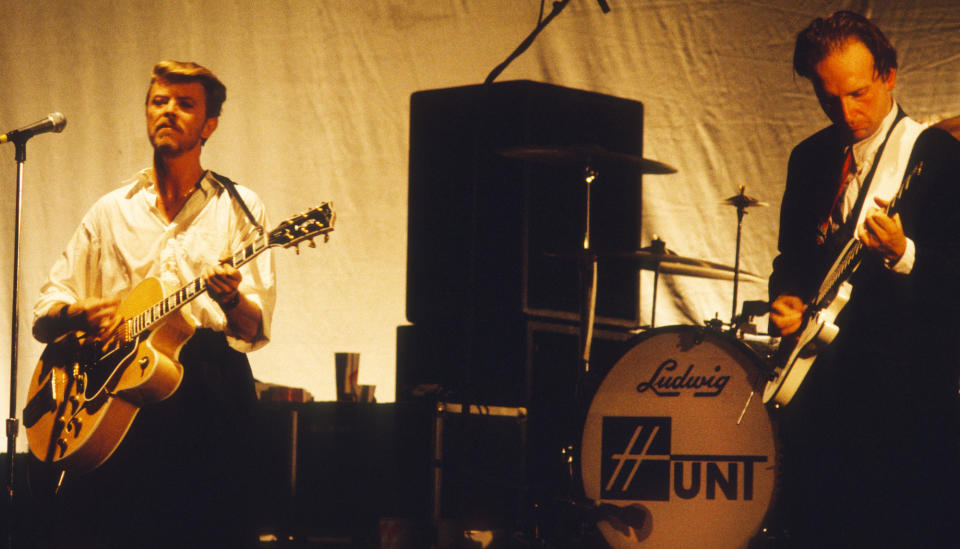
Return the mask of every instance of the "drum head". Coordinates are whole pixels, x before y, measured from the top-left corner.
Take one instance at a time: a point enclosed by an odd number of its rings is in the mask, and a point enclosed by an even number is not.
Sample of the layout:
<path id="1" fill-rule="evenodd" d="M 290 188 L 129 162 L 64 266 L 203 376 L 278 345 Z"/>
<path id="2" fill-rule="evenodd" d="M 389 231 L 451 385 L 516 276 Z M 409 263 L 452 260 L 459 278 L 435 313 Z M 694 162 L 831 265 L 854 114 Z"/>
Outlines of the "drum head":
<path id="1" fill-rule="evenodd" d="M 773 428 L 767 410 L 756 395 L 739 425 L 738 419 L 760 374 L 756 357 L 747 347 L 722 335 L 689 325 L 657 329 L 643 335 L 609 371 L 591 402 L 584 429 L 581 450 L 581 470 L 586 496 L 600 504 L 608 504 L 646 513 L 639 530 L 614 518 L 598 522 L 599 528 L 612 548 L 744 548 L 759 530 L 774 493 L 777 454 Z"/>

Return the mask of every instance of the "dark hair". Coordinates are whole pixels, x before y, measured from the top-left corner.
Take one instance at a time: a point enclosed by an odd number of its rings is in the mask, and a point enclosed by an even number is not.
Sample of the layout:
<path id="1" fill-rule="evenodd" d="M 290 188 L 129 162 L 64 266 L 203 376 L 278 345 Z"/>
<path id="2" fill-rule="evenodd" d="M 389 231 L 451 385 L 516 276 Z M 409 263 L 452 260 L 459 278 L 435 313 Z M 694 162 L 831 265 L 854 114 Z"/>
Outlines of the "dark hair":
<path id="1" fill-rule="evenodd" d="M 205 88 L 205 109 L 207 118 L 215 118 L 220 116 L 223 103 L 226 99 L 226 89 L 224 85 L 210 70 L 196 63 L 165 60 L 157 63 L 153 68 L 152 75 L 148 89 L 146 102 L 149 102 L 151 89 L 154 83 L 158 81 L 169 83 L 182 83 L 199 82 Z"/>
<path id="2" fill-rule="evenodd" d="M 795 72 L 805 78 L 812 79 L 816 76 L 815 67 L 832 52 L 841 49 L 850 38 L 860 41 L 872 54 L 874 61 L 874 68 L 878 75 L 885 78 L 897 67 L 897 53 L 879 28 L 864 16 L 850 11 L 842 10 L 834 13 L 827 18 L 817 18 L 798 34 L 795 46 L 793 63 Z"/>

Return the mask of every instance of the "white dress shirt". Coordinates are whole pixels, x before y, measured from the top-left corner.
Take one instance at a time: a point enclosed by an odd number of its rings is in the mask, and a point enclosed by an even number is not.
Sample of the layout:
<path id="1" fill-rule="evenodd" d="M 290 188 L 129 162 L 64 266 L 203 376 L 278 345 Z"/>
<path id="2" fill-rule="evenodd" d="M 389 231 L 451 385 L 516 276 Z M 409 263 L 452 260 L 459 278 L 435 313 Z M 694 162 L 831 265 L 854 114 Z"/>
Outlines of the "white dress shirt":
<path id="1" fill-rule="evenodd" d="M 144 169 L 121 187 L 101 197 L 84 216 L 62 255 L 55 263 L 34 307 L 34 322 L 57 305 L 73 303 L 85 297 L 125 297 L 135 286 L 148 277 L 157 278 L 163 283 L 167 294 L 200 277 L 203 270 L 242 248 L 259 233 L 228 192 L 207 173 L 173 220 L 168 222 L 157 206 L 157 195 L 151 169 Z M 183 307 L 183 314 L 198 326 L 225 332 L 229 345 L 238 351 L 248 352 L 263 346 L 269 340 L 271 319 L 276 297 L 274 260 L 269 249 L 239 268 L 243 277 L 238 290 L 262 310 L 262 330 L 255 341 L 246 343 L 228 330 L 226 315 L 206 292 Z M 247 188 L 237 185 L 237 190 L 259 224 L 265 225 L 265 208 L 258 196 Z"/>
<path id="2" fill-rule="evenodd" d="M 856 168 L 849 180 L 841 208 L 842 218 L 845 222 L 853 209 L 859 196 L 862 184 L 870 171 L 880 147 L 883 143 L 896 119 L 899 108 L 893 103 L 889 113 L 885 117 L 878 128 L 874 133 L 852 145 L 853 160 Z M 915 255 L 915 244 L 908 236 L 905 251 L 896 264 L 887 264 L 887 267 L 899 273 L 908 274 L 912 271 Z M 877 188 L 880 182 L 871 185 L 870 194 L 864 201 L 858 225 L 862 223 L 865 216 L 872 210 L 876 211 L 877 207 L 872 198 L 876 193 Z M 880 172 L 873 177 L 878 177 Z"/>

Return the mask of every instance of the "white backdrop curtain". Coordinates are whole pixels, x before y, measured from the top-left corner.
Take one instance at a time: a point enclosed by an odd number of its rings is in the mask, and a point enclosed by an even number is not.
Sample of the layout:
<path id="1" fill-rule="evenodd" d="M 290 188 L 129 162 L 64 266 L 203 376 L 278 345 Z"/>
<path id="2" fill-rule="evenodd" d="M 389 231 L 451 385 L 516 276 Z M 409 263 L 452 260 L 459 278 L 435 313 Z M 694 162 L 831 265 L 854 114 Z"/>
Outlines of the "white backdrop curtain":
<path id="1" fill-rule="evenodd" d="M 30 336 L 31 308 L 44 277 L 87 208 L 96 198 L 151 161 L 142 108 L 150 69 L 160 59 L 194 60 L 211 68 L 228 85 L 228 97 L 220 125 L 204 151 L 204 165 L 256 190 L 265 200 L 272 224 L 322 201 L 332 200 L 340 217 L 329 243 L 299 254 L 277 251 L 279 288 L 272 343 L 250 356 L 257 379 L 306 388 L 320 401 L 334 398 L 334 351 L 361 352 L 360 383 L 376 384 L 379 401 L 394 399 L 396 326 L 404 324 L 409 98 L 414 91 L 479 83 L 536 25 L 539 0 L 228 0 L 108 1 L 0 0 L 0 131 L 7 131 L 61 110 L 69 121 L 63 134 L 38 136 L 28 143 L 22 206 L 19 336 L 20 399 L 42 348 Z M 807 82 L 791 75 L 793 37 L 810 19 L 846 7 L 874 17 L 901 53 L 897 97 L 909 114 L 927 122 L 960 114 L 960 12 L 956 0 L 850 1 L 608 0 L 612 11 L 604 15 L 595 0 L 573 0 L 524 55 L 511 64 L 498 80 L 534 80 L 642 101 L 645 107 L 644 156 L 676 166 L 678 174 L 644 178 L 643 241 L 657 234 L 679 254 L 732 264 L 735 250 L 736 211 L 720 202 L 745 184 L 747 194 L 771 205 L 751 210 L 744 220 L 742 269 L 767 276 L 775 252 L 779 204 L 790 146 L 826 124 Z M 656 324 L 690 324 L 731 314 L 732 284 L 695 278 L 663 277 Z M 0 146 L 0 311 L 0 356 L 5 363 L 10 351 L 15 180 L 14 148 Z M 764 283 L 743 283 L 740 299 L 766 299 Z M 1 367 L 0 396 L 5 412 L 9 401 L 8 367 Z"/>

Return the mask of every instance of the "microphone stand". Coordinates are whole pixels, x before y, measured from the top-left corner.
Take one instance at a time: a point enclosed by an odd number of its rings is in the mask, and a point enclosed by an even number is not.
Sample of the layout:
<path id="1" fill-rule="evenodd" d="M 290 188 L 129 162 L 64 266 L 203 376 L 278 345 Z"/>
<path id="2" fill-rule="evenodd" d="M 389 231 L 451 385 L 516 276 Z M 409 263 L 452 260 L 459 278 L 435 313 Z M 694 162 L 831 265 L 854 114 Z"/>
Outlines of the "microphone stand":
<path id="1" fill-rule="evenodd" d="M 532 44 L 536 37 L 550 22 L 554 18 L 566 7 L 570 0 L 559 0 L 553 2 L 553 7 L 550 13 L 539 21 L 536 27 L 504 61 L 492 70 L 490 74 L 485 78 L 484 84 L 491 84 L 495 79 L 511 62 L 522 54 Z M 610 10 L 609 6 L 605 0 L 597 0 L 603 13 L 607 14 Z M 541 3 L 541 16 L 542 14 L 542 1 Z"/>
<path id="2" fill-rule="evenodd" d="M 489 75 L 485 79 L 484 84 L 491 84 L 495 79 L 511 62 L 522 54 L 533 42 L 537 36 L 566 6 L 571 0 L 560 0 L 554 2 L 551 12 L 539 22 L 535 28 L 507 58 L 503 62 L 493 69 Z"/>
<path id="3" fill-rule="evenodd" d="M 9 508 L 7 530 L 7 548 L 12 547 L 13 533 L 15 520 L 14 503 L 15 491 L 14 487 L 16 442 L 19 429 L 19 421 L 17 417 L 17 387 L 18 327 L 19 307 L 18 303 L 19 285 L 19 252 L 21 221 L 23 172 L 26 159 L 26 142 L 30 135 L 23 138 L 15 138 L 11 141 L 15 144 L 15 160 L 17 164 L 16 187 L 16 207 L 14 231 L 13 264 L 13 279 L 11 337 L 11 358 L 9 400 L 9 416 L 6 422 L 7 448 L 7 491 Z"/>

